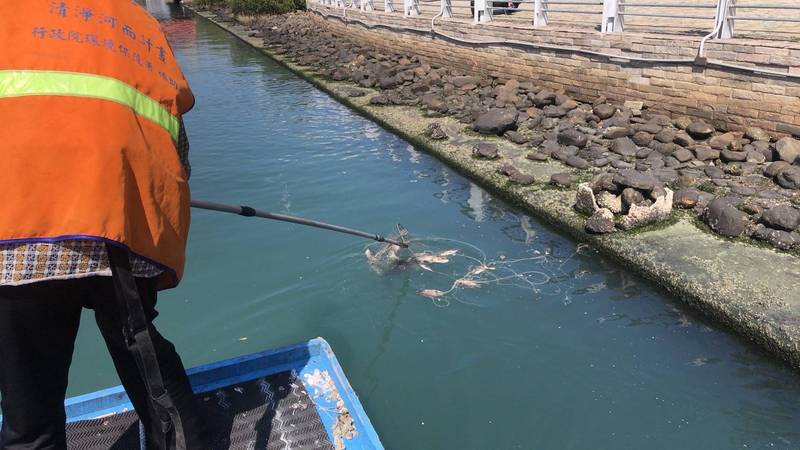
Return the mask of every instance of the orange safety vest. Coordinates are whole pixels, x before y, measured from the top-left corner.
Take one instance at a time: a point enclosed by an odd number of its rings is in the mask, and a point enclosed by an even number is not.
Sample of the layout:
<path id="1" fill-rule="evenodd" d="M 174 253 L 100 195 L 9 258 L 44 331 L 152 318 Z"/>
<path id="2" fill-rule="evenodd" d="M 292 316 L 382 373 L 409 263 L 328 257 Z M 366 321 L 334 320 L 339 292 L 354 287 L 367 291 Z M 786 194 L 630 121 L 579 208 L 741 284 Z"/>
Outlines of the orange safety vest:
<path id="1" fill-rule="evenodd" d="M 175 287 L 183 274 L 189 222 L 189 187 L 176 150 L 181 115 L 191 109 L 195 99 L 156 20 L 132 0 L 0 0 L 0 196 L 0 244 L 52 242 L 68 239 L 90 239 L 119 245 L 165 269 L 158 285 L 162 288 Z"/>

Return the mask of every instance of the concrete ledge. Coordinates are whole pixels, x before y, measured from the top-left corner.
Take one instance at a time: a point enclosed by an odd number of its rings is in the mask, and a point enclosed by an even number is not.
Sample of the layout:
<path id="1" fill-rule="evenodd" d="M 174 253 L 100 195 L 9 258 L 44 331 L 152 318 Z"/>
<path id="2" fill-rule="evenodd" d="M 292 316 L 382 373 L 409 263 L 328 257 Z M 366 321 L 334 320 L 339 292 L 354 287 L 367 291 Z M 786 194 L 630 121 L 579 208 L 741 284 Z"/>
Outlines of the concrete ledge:
<path id="1" fill-rule="evenodd" d="M 199 12 L 200 16 L 205 17 L 286 67 L 342 103 L 431 154 L 500 196 L 524 208 L 535 216 L 578 241 L 586 243 L 630 270 L 645 276 L 686 303 L 775 355 L 796 369 L 800 369 L 800 258 L 743 242 L 733 242 L 708 233 L 687 216 L 677 213 L 674 220 L 651 229 L 600 236 L 587 234 L 584 230 L 585 218 L 573 210 L 574 191 L 554 189 L 546 183 L 552 173 L 570 171 L 565 166 L 554 162 L 539 163 L 525 160 L 525 150 L 504 140 L 481 137 L 481 141 L 493 140 L 500 149 L 500 162 L 478 160 L 471 157 L 471 149 L 476 140 L 460 123 L 448 117 L 430 118 L 414 107 L 370 106 L 369 99 L 378 92 L 372 91 L 362 97 L 347 97 L 353 85 L 324 79 L 309 68 L 300 66 L 268 50 L 262 39 L 248 36 L 249 29 L 241 25 L 218 22 L 211 13 Z M 534 176 L 538 182 L 531 186 L 513 185 L 496 171 L 502 162 L 511 162 Z M 441 124 L 451 138 L 444 141 L 433 141 L 424 136 L 425 127 L 434 122 Z"/>

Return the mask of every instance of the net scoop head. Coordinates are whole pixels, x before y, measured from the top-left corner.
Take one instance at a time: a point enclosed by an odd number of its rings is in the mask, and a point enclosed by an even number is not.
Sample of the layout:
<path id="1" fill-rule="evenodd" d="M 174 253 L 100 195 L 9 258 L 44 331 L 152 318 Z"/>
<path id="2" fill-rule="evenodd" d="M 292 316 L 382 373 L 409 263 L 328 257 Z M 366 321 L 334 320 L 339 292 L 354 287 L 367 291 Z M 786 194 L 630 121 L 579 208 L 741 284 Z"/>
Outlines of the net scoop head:
<path id="1" fill-rule="evenodd" d="M 368 248 L 365 253 L 371 267 L 378 273 L 385 273 L 413 261 L 414 255 L 408 248 L 410 237 L 408 230 L 401 225 L 397 224 L 394 231 L 386 238 L 404 245 L 402 246 L 388 242 L 381 245 L 373 252 Z"/>

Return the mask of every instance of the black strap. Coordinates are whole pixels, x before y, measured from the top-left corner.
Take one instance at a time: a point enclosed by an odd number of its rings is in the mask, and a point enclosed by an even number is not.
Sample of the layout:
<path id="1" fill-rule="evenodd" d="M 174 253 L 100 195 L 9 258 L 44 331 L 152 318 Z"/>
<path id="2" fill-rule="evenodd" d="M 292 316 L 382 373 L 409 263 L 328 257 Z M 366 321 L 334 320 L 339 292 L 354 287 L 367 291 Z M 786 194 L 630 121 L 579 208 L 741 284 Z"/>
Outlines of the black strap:
<path id="1" fill-rule="evenodd" d="M 161 424 L 166 438 L 171 424 L 174 429 L 176 450 L 186 450 L 186 444 L 183 426 L 180 416 L 169 393 L 165 388 L 150 330 L 151 326 L 145 315 L 140 296 L 130 265 L 128 250 L 108 244 L 107 248 L 116 295 L 124 326 L 123 331 L 130 350 L 135 360 L 152 401 L 168 413 L 170 422 Z"/>

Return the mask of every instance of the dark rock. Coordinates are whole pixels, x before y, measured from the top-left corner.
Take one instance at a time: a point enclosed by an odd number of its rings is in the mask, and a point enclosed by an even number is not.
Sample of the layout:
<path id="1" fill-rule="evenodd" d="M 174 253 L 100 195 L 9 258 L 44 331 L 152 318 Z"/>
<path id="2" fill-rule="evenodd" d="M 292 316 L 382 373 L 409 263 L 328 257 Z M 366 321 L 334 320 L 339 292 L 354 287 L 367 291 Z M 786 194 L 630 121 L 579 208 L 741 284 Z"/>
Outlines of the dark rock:
<path id="1" fill-rule="evenodd" d="M 586 230 L 592 233 L 603 234 L 615 231 L 614 214 L 609 210 L 604 208 L 600 208 L 586 221 Z"/>
<path id="2" fill-rule="evenodd" d="M 547 90 L 543 90 L 533 96 L 532 100 L 535 106 L 539 108 L 554 104 L 556 99 L 556 95 L 554 92 Z"/>
<path id="3" fill-rule="evenodd" d="M 779 229 L 789 231 L 795 231 L 800 225 L 800 211 L 792 206 L 788 205 L 781 205 L 769 209 L 763 213 L 761 220 L 765 224 L 771 228 Z"/>
<path id="4" fill-rule="evenodd" d="M 545 140 L 540 147 L 540 151 L 546 155 L 551 156 L 557 152 L 561 150 L 561 145 L 556 142 L 552 140 Z"/>
<path id="5" fill-rule="evenodd" d="M 543 113 L 545 117 L 554 118 L 559 118 L 564 117 L 567 113 L 567 111 L 557 106 L 552 105 L 548 105 L 543 108 Z"/>
<path id="6" fill-rule="evenodd" d="M 379 94 L 372 97 L 369 102 L 371 105 L 382 106 L 393 104 L 390 98 L 387 94 Z"/>
<path id="7" fill-rule="evenodd" d="M 499 155 L 497 146 L 493 143 L 483 142 L 479 142 L 473 146 L 472 152 L 473 156 L 480 158 L 489 159 L 496 159 Z"/>
<path id="8" fill-rule="evenodd" d="M 796 247 L 800 243 L 800 239 L 796 234 L 780 230 L 771 229 L 762 225 L 758 225 L 753 234 L 754 238 L 768 242 L 772 246 L 782 250 L 789 250 Z"/>
<path id="9" fill-rule="evenodd" d="M 715 131 L 713 127 L 703 122 L 696 121 L 691 123 L 686 129 L 687 133 L 695 139 L 703 140 L 709 138 Z"/>
<path id="10" fill-rule="evenodd" d="M 602 191 L 607 191 L 612 193 L 617 194 L 621 193 L 621 187 L 614 182 L 614 174 L 608 173 L 603 173 L 594 177 L 589 183 L 591 190 L 595 193 L 599 193 Z"/>
<path id="11" fill-rule="evenodd" d="M 791 165 L 784 161 L 777 161 L 767 165 L 764 169 L 763 175 L 767 177 L 772 178 L 776 177 L 779 173 Z"/>
<path id="12" fill-rule="evenodd" d="M 662 143 L 655 140 L 651 142 L 650 147 L 665 156 L 669 156 L 673 154 L 676 150 L 681 148 L 675 144 L 671 143 Z"/>
<path id="13" fill-rule="evenodd" d="M 561 131 L 558 135 L 558 142 L 563 145 L 572 146 L 582 148 L 586 146 L 588 139 L 586 135 L 574 129 L 568 129 Z"/>
<path id="14" fill-rule="evenodd" d="M 638 146 L 643 147 L 647 146 L 651 143 L 653 139 L 653 135 L 644 131 L 639 131 L 634 134 L 632 139 L 634 143 Z"/>
<path id="15" fill-rule="evenodd" d="M 432 123 L 427 126 L 425 131 L 425 135 L 434 140 L 443 140 L 448 138 L 446 132 L 444 131 L 439 123 Z"/>
<path id="16" fill-rule="evenodd" d="M 659 134 L 662 130 L 664 128 L 656 123 L 650 122 L 648 123 L 635 125 L 634 128 L 637 132 L 645 132 L 654 135 Z"/>
<path id="17" fill-rule="evenodd" d="M 378 85 L 381 89 L 386 90 L 391 89 L 397 87 L 401 83 L 397 76 L 388 76 L 382 78 L 378 81 Z"/>
<path id="18" fill-rule="evenodd" d="M 756 197 L 769 200 L 778 200 L 783 198 L 783 196 L 778 192 L 771 190 L 765 190 L 758 193 Z"/>
<path id="19" fill-rule="evenodd" d="M 509 175 L 509 179 L 513 182 L 522 185 L 526 186 L 534 184 L 535 178 L 531 175 L 522 173 L 518 171 Z"/>
<path id="20" fill-rule="evenodd" d="M 636 171 L 637 170 L 626 169 L 628 170 L 621 170 L 613 176 L 613 182 L 618 185 L 648 191 L 650 191 L 659 183 L 652 175 Z"/>
<path id="21" fill-rule="evenodd" d="M 740 185 L 730 185 L 731 192 L 738 195 L 747 196 L 751 196 L 756 194 L 756 190 L 751 187 Z"/>
<path id="22" fill-rule="evenodd" d="M 649 148 L 644 147 L 639 149 L 636 153 L 636 158 L 641 159 L 646 159 L 650 160 L 661 159 L 663 162 L 663 155 L 655 152 Z"/>
<path id="23" fill-rule="evenodd" d="M 629 188 L 623 189 L 622 195 L 623 211 L 627 211 L 631 205 L 640 205 L 644 203 L 645 199 L 641 192 L 635 189 Z"/>
<path id="24" fill-rule="evenodd" d="M 656 200 L 661 197 L 663 197 L 667 195 L 667 190 L 663 186 L 657 185 L 649 194 L 649 195 L 652 200 Z"/>
<path id="25" fill-rule="evenodd" d="M 689 209 L 694 208 L 697 204 L 700 196 L 700 192 L 695 189 L 689 188 L 687 189 L 682 189 L 675 192 L 673 199 L 673 203 L 676 207 L 684 209 Z"/>
<path id="26" fill-rule="evenodd" d="M 794 163 L 800 155 L 800 142 L 790 137 L 785 137 L 777 141 L 775 148 L 780 158 L 780 160 L 788 162 L 790 164 Z"/>
<path id="27" fill-rule="evenodd" d="M 613 161 L 607 157 L 604 157 L 596 159 L 592 162 L 595 167 L 604 167 L 611 163 Z"/>
<path id="28" fill-rule="evenodd" d="M 477 86 L 481 80 L 479 78 L 471 76 L 456 76 L 458 77 L 453 77 L 449 80 L 454 86 L 458 88 L 462 88 L 469 85 Z"/>
<path id="29" fill-rule="evenodd" d="M 699 145 L 693 148 L 695 155 L 696 159 L 703 161 L 718 159 L 720 156 L 720 151 L 711 148 L 707 146 Z"/>
<path id="30" fill-rule="evenodd" d="M 654 170 L 654 175 L 657 181 L 663 183 L 672 183 L 678 178 L 678 174 L 676 170 L 672 168 L 662 168 L 664 169 Z"/>
<path id="31" fill-rule="evenodd" d="M 627 137 L 622 137 L 624 138 L 619 138 L 613 141 L 612 147 L 612 151 L 620 155 L 625 156 L 633 156 L 637 154 L 638 148 L 631 139 Z"/>
<path id="32" fill-rule="evenodd" d="M 498 172 L 504 175 L 509 177 L 510 181 L 518 184 L 525 185 L 531 185 L 536 181 L 532 175 L 525 174 L 515 167 L 509 164 L 505 164 L 498 169 Z"/>
<path id="33" fill-rule="evenodd" d="M 676 134 L 675 130 L 667 128 L 663 129 L 654 136 L 654 139 L 660 142 L 665 143 L 671 143 L 675 140 Z"/>
<path id="34" fill-rule="evenodd" d="M 615 114 L 616 110 L 614 106 L 607 104 L 600 104 L 593 107 L 593 112 L 599 119 L 603 120 L 607 119 L 611 117 Z"/>
<path id="35" fill-rule="evenodd" d="M 673 142 L 678 145 L 684 147 L 688 147 L 695 144 L 695 141 L 685 132 L 681 131 L 677 133 L 676 132 L 675 137 Z"/>
<path id="36" fill-rule="evenodd" d="M 520 144 L 521 145 L 527 143 L 528 139 L 523 135 L 516 131 L 510 130 L 505 132 L 504 136 L 512 142 L 516 144 Z"/>
<path id="37" fill-rule="evenodd" d="M 796 166 L 791 166 L 786 168 L 779 173 L 776 178 L 776 181 L 782 188 L 796 190 L 800 189 L 800 167 Z"/>
<path id="38" fill-rule="evenodd" d="M 720 157 L 723 161 L 728 162 L 744 162 L 747 158 L 747 154 L 744 152 L 736 152 L 729 150 L 722 150 L 720 153 Z"/>
<path id="39" fill-rule="evenodd" d="M 591 166 L 586 160 L 578 156 L 573 155 L 568 157 L 564 161 L 564 163 L 572 167 L 583 170 L 587 169 Z"/>
<path id="40" fill-rule="evenodd" d="M 575 180 L 571 174 L 567 173 L 556 173 L 551 176 L 550 180 L 550 184 L 560 187 L 565 188 L 569 188 L 574 184 Z"/>
<path id="41" fill-rule="evenodd" d="M 446 113 L 448 110 L 448 106 L 444 98 L 441 94 L 426 94 L 421 97 L 421 103 L 429 110 L 441 113 Z"/>
<path id="42" fill-rule="evenodd" d="M 364 96 L 371 91 L 355 87 L 346 86 L 341 88 L 341 92 L 348 97 L 353 98 L 360 97 Z"/>
<path id="43" fill-rule="evenodd" d="M 630 129 L 625 127 L 612 126 L 607 128 L 603 133 L 603 138 L 612 140 L 619 138 L 628 136 L 630 133 Z"/>
<path id="44" fill-rule="evenodd" d="M 515 109 L 509 109 L 505 108 L 501 109 L 492 109 L 485 113 L 479 116 L 472 126 L 473 130 L 483 134 L 492 134 L 501 135 L 507 131 L 512 130 L 516 128 L 516 121 L 518 113 Z"/>
<path id="45" fill-rule="evenodd" d="M 745 213 L 739 210 L 726 199 L 722 198 L 711 201 L 706 207 L 703 215 L 706 222 L 713 231 L 724 236 L 733 237 L 739 237 L 745 235 L 750 223 L 749 216 Z"/>
<path id="46" fill-rule="evenodd" d="M 548 155 L 538 152 L 531 152 L 526 155 L 526 159 L 533 161 L 540 162 L 546 161 L 549 159 Z"/>
<path id="47" fill-rule="evenodd" d="M 679 161 L 683 163 L 691 160 L 694 158 L 694 154 L 686 148 L 680 147 L 673 152 L 671 156 L 675 158 Z"/>

